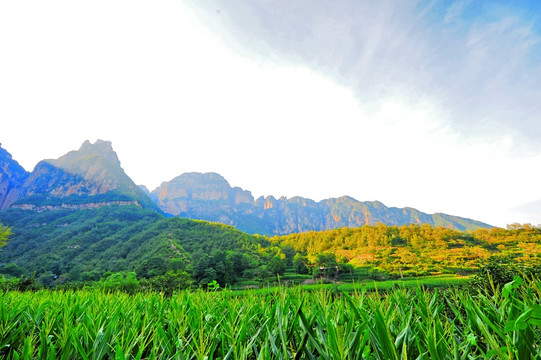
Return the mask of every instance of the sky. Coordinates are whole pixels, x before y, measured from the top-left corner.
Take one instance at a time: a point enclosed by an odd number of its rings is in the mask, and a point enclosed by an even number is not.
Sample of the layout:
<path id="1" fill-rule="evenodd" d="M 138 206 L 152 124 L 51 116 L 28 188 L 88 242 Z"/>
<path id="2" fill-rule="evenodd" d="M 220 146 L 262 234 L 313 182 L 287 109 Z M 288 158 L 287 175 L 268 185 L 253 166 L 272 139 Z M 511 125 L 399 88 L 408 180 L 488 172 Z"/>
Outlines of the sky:
<path id="1" fill-rule="evenodd" d="M 0 143 L 29 172 L 42 159 L 55 158 L 80 147 L 85 140 L 111 140 L 126 173 L 137 183 L 152 189 L 185 172 L 218 172 L 233 185 L 252 191 L 253 196 L 302 196 L 317 200 L 348 195 L 362 201 L 378 200 L 391 207 L 413 207 L 428 213 L 440 212 L 471 218 L 502 227 L 515 222 L 541 225 L 541 1 L 504 1 L 278 0 L 272 1 L 212 0 L 96 0 L 0 1 Z"/>

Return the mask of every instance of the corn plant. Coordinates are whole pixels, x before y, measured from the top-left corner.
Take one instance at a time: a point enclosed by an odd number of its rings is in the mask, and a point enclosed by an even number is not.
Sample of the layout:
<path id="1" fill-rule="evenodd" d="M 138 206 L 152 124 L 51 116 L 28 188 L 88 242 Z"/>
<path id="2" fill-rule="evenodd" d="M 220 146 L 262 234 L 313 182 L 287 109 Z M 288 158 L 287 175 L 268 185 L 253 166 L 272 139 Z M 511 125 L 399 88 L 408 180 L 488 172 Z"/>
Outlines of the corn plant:
<path id="1" fill-rule="evenodd" d="M 325 290 L 306 292 L 301 288 L 275 289 L 266 294 L 247 291 L 241 295 L 226 291 L 184 291 L 168 297 L 155 293 L 129 295 L 121 293 L 105 293 L 100 291 L 32 292 L 6 292 L 0 298 L 0 358 L 9 359 L 304 359 L 541 359 L 541 300 L 540 282 L 532 279 L 526 280 L 517 277 L 497 292 L 467 293 L 458 288 L 432 292 L 422 288 L 397 288 L 385 293 L 371 292 L 363 289 L 348 293 Z"/>

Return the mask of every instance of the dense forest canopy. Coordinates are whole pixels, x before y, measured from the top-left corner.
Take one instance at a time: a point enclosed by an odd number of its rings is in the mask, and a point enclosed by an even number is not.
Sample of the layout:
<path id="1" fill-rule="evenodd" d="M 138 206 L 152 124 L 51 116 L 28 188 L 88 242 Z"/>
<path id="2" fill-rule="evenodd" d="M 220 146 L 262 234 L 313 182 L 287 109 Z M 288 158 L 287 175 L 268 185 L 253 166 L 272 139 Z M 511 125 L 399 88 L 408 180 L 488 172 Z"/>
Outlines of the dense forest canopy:
<path id="1" fill-rule="evenodd" d="M 363 226 L 359 228 L 344 228 L 318 232 L 310 232 L 269 238 L 271 242 L 280 246 L 289 246 L 307 257 L 310 262 L 315 262 L 321 253 L 333 253 L 339 261 L 357 266 L 370 266 L 393 273 L 413 275 L 447 272 L 465 272 L 476 267 L 482 261 L 492 257 L 496 257 L 506 261 L 541 263 L 541 226 L 512 224 L 506 229 L 497 228 L 483 229 L 467 232 L 441 227 L 433 227 L 427 224 L 419 225 L 389 226 L 381 223 L 375 226 Z"/>
<path id="2" fill-rule="evenodd" d="M 245 234 L 227 225 L 177 218 L 166 218 L 155 212 L 134 206 L 107 206 L 103 208 L 73 211 L 67 210 L 37 212 L 11 209 L 0 212 L 0 221 L 13 227 L 13 234 L 9 243 L 0 254 L 0 273 L 12 277 L 36 275 L 43 284 L 50 284 L 68 281 L 95 281 L 113 272 L 135 272 L 139 278 L 148 278 L 163 275 L 168 271 L 187 271 L 198 284 L 215 280 L 223 285 L 233 283 L 246 272 L 249 277 L 255 276 L 281 249 L 271 246 L 267 238 Z"/>
<path id="3" fill-rule="evenodd" d="M 11 229 L 7 227 L 0 224 L 0 247 L 2 247 L 6 245 L 9 237 L 11 234 Z"/>

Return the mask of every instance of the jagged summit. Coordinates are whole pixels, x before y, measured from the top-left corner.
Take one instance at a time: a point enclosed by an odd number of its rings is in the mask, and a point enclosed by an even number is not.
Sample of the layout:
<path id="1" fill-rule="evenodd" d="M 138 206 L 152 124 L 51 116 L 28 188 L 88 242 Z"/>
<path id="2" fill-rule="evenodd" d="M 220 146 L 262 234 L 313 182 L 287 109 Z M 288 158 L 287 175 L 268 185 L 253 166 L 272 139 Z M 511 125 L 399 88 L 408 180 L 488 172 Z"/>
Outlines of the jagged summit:
<path id="1" fill-rule="evenodd" d="M 116 153 L 113 149 L 111 141 L 106 141 L 98 139 L 93 145 L 88 139 L 82 145 L 79 150 L 80 153 L 89 154 L 99 155 L 112 162 L 120 166 L 120 162 Z"/>
<path id="2" fill-rule="evenodd" d="M 117 155 L 112 146 L 112 142 L 108 141 L 98 140 L 94 143 L 92 143 L 88 140 L 86 140 L 79 149 L 71 151 L 57 159 L 53 159 L 43 160 L 43 161 L 71 172 L 78 174 L 86 171 L 84 163 L 85 164 L 96 161 L 105 161 L 111 164 L 109 166 L 121 168 L 121 164 Z M 83 168 L 79 167 L 83 164 Z"/>

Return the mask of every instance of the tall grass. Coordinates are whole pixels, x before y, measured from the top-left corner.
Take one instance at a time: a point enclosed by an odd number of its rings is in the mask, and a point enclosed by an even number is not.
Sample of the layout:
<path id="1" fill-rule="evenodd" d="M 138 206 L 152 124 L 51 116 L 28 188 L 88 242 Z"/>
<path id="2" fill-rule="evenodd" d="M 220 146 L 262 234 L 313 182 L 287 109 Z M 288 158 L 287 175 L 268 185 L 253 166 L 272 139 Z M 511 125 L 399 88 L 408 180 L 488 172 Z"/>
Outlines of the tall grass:
<path id="1" fill-rule="evenodd" d="M 75 292 L 58 292 L 42 291 L 31 293 L 7 292 L 0 299 L 0 357 L 10 359 L 316 359 L 541 359 L 541 300 L 540 282 L 532 281 L 525 284 L 518 278 L 493 294 L 483 293 L 467 294 L 458 289 L 431 292 L 421 288 L 394 289 L 384 295 L 360 289 L 348 294 L 325 290 L 306 292 L 298 288 L 274 291 L 262 296 L 248 291 L 241 296 L 225 291 L 213 292 L 181 292 L 169 298 L 156 294 L 127 295 L 85 291 Z"/>

